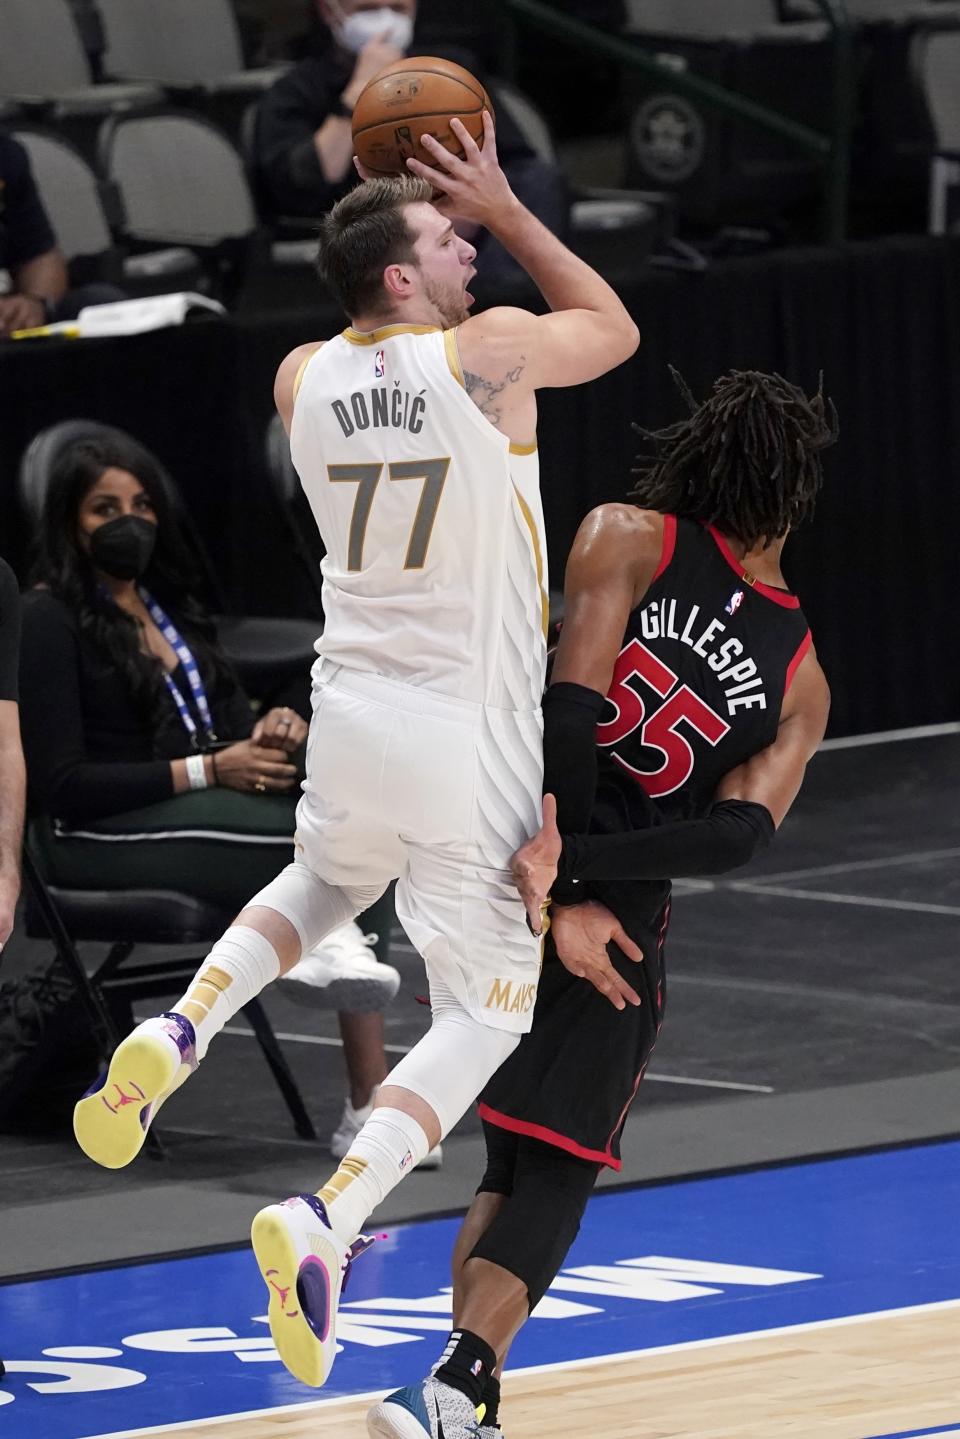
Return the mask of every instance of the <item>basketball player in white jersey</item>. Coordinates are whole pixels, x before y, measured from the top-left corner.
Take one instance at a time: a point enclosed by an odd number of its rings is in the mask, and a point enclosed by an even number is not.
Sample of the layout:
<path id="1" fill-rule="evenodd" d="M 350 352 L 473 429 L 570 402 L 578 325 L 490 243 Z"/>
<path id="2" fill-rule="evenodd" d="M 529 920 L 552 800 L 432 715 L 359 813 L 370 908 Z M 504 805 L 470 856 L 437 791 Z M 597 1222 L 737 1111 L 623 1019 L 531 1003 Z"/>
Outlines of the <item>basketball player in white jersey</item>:
<path id="1" fill-rule="evenodd" d="M 638 346 L 638 331 L 613 290 L 517 202 L 498 164 L 492 121 L 487 117 L 482 151 L 455 120 L 465 159 L 432 145 L 439 169 L 359 185 L 321 223 L 319 270 L 352 321 L 337 338 L 300 347 L 281 364 L 274 391 L 300 477 L 327 551 L 323 564 L 325 627 L 313 673 L 313 713 L 293 863 L 243 909 L 172 1012 L 141 1024 L 118 1048 L 106 1077 L 77 1107 L 76 1133 L 88 1155 L 112 1167 L 130 1162 L 157 1107 L 202 1059 L 211 1039 L 248 1000 L 333 929 L 369 906 L 395 877 L 397 914 L 426 962 L 433 1026 L 381 1086 L 373 1112 L 337 1171 L 318 1192 L 265 1208 L 253 1222 L 253 1247 L 268 1290 L 271 1333 L 287 1368 L 309 1385 L 323 1384 L 334 1357 L 336 1308 L 344 1273 L 367 1244 L 359 1231 L 375 1207 L 454 1125 L 531 1025 L 541 952 L 510 876 L 510 856 L 540 825 L 547 580 L 536 437 L 536 390 L 587 382 L 626 360 Z M 536 281 L 552 313 L 500 308 L 468 319 L 474 250 L 451 226 L 450 212 L 487 226 Z M 468 1423 L 452 1413 L 443 1422 L 450 1439 Z"/>

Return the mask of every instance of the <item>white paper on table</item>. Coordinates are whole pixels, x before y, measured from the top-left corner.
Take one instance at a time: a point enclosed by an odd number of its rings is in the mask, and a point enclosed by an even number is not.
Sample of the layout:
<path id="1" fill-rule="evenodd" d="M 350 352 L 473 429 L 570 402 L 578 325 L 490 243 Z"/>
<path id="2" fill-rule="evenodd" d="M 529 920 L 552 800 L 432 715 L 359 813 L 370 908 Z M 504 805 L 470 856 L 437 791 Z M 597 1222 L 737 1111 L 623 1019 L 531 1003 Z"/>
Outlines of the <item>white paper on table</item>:
<path id="1" fill-rule="evenodd" d="M 79 331 L 80 338 L 88 338 L 136 334 L 170 326 L 183 324 L 190 310 L 202 309 L 221 315 L 227 314 L 224 306 L 217 301 L 194 292 L 177 292 L 84 307 L 75 321 L 67 322 L 67 327 Z"/>

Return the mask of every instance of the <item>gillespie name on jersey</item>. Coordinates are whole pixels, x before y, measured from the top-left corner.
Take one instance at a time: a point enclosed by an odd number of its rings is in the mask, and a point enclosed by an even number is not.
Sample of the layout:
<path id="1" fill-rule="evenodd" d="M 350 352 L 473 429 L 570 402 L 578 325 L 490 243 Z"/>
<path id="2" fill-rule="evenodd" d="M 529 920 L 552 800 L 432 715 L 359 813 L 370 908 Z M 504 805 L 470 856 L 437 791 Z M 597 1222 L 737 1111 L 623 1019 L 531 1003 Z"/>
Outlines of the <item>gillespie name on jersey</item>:
<path id="1" fill-rule="evenodd" d="M 717 638 L 726 631 L 727 625 L 716 617 L 706 622 L 700 616 L 701 607 L 696 604 L 688 605 L 685 621 L 678 617 L 678 601 L 672 597 L 649 602 L 640 612 L 641 633 L 646 640 L 673 639 L 688 646 L 705 660 L 723 687 L 728 714 L 732 716 L 739 709 L 767 709 L 763 678 L 754 659 L 744 656 L 744 644 L 734 635 L 719 643 Z"/>
<path id="2" fill-rule="evenodd" d="M 426 407 L 423 390 L 416 394 L 402 388 L 397 381 L 393 387 L 379 386 L 369 391 L 355 391 L 347 401 L 339 399 L 333 401 L 331 407 L 345 438 L 370 429 L 388 428 L 405 430 L 412 434 L 419 434 L 422 430 Z"/>

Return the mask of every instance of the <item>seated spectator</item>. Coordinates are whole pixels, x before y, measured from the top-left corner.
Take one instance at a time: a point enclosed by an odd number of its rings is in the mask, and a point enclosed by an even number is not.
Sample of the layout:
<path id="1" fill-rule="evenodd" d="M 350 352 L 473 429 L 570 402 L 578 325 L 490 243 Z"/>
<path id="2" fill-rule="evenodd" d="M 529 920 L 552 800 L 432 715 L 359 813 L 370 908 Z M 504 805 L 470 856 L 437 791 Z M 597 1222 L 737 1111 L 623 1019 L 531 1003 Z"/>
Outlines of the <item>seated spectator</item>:
<path id="1" fill-rule="evenodd" d="M 359 95 L 378 70 L 410 53 L 418 0 L 396 0 L 386 5 L 363 0 L 317 0 L 317 21 L 311 54 L 283 75 L 264 96 L 259 107 L 255 139 L 257 178 L 266 203 L 280 216 L 319 217 L 358 182 L 353 163 L 351 117 Z M 553 231 L 563 234 L 566 229 L 569 205 L 565 182 L 558 170 L 538 158 L 503 107 L 497 115 L 497 151 L 515 194 Z M 484 256 L 480 272 L 489 278 L 491 271 L 517 278 L 520 270 L 493 238 L 483 234 L 478 241 Z M 446 46 L 439 52 L 481 77 L 476 60 L 468 53 Z"/>
<path id="2" fill-rule="evenodd" d="M 274 709 L 258 717 L 216 640 L 213 624 L 195 598 L 197 577 L 190 552 L 168 503 L 163 473 L 153 456 L 127 437 L 119 434 L 74 444 L 56 464 L 46 499 L 31 592 L 25 597 L 21 657 L 21 709 L 36 849 L 52 882 L 71 888 L 163 888 L 192 895 L 233 914 L 286 864 L 294 837 L 298 766 L 307 734 L 306 720 L 291 709 Z M 334 932 L 280 981 L 290 996 L 339 1011 L 350 1085 L 344 1121 L 361 1114 L 386 1072 L 381 1011 L 397 992 L 400 975 L 369 952 L 375 936 L 351 923 Z M 381 954 L 388 947 L 393 903 L 387 897 L 360 919 L 380 934 Z"/>
<path id="3" fill-rule="evenodd" d="M 13 290 L 0 296 L 0 338 L 8 337 L 13 331 L 35 328 L 54 321 L 74 319 L 84 306 L 125 299 L 124 293 L 112 285 L 92 284 L 70 289 L 66 262 L 60 251 L 33 177 L 26 149 L 10 135 L 0 130 L 0 271 L 9 272 Z"/>

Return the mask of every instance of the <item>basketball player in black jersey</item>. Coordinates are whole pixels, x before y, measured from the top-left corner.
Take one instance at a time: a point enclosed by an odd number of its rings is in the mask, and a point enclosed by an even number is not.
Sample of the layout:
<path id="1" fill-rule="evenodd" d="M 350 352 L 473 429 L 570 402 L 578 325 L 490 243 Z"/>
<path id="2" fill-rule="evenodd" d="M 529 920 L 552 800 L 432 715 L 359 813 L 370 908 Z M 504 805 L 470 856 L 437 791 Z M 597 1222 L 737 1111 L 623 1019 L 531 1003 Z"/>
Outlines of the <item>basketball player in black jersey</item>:
<path id="1" fill-rule="evenodd" d="M 767 847 L 797 794 L 805 768 L 824 734 L 830 696 L 798 599 L 786 588 L 779 562 L 786 535 L 811 515 L 822 480 L 820 452 L 837 438 L 836 413 L 820 391 L 811 398 L 777 375 L 738 371 L 720 378 L 700 406 L 676 375 L 691 417 L 659 433 L 640 431 L 648 443 L 629 504 L 602 505 L 583 521 L 567 564 L 565 619 L 544 704 L 545 800 L 543 829 L 515 856 L 514 873 L 535 928 L 547 893 L 552 893 L 551 922 L 532 1032 L 494 1076 L 480 1099 L 489 1165 L 454 1252 L 454 1330 L 435 1375 L 486 1407 L 478 1433 L 488 1439 L 498 1436 L 499 1378 L 477 1383 L 476 1374 L 500 1373 L 509 1344 L 562 1266 L 601 1168 L 618 1169 L 621 1131 L 663 1021 L 666 1000 L 665 951 L 672 878 L 725 873 Z"/>

